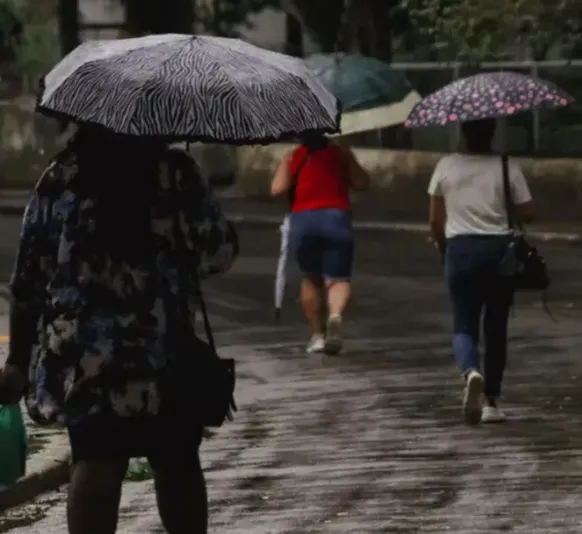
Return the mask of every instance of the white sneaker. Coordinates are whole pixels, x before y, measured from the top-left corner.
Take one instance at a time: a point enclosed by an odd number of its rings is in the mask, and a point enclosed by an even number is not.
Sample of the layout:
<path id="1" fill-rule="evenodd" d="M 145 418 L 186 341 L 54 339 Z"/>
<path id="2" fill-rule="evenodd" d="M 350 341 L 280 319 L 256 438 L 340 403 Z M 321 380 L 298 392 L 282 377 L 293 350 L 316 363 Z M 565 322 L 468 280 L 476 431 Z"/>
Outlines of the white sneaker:
<path id="1" fill-rule="evenodd" d="M 481 419 L 483 409 L 482 398 L 484 383 L 483 376 L 478 372 L 473 370 L 468 373 L 467 378 L 463 403 L 463 416 L 466 423 L 470 425 L 478 425 Z"/>
<path id="2" fill-rule="evenodd" d="M 481 422 L 485 424 L 501 423 L 507 420 L 506 416 L 498 407 L 486 405 L 484 406 L 482 411 Z"/>
<path id="3" fill-rule="evenodd" d="M 341 331 L 342 319 L 340 314 L 334 314 L 329 317 L 326 328 L 325 347 L 325 353 L 333 355 L 337 354 L 343 349 L 343 341 L 341 335 Z"/>
<path id="4" fill-rule="evenodd" d="M 325 337 L 321 334 L 313 334 L 306 348 L 306 352 L 309 354 L 320 353 L 324 351 L 325 347 Z"/>

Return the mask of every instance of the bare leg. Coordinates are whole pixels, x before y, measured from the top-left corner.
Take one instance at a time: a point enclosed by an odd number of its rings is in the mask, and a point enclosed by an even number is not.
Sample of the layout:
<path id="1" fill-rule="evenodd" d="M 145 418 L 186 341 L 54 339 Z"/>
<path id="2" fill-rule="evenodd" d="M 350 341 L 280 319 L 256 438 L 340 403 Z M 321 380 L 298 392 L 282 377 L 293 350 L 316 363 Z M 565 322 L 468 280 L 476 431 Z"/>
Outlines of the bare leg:
<path id="1" fill-rule="evenodd" d="M 208 526 L 208 507 L 205 481 L 197 452 L 193 451 L 191 456 L 186 463 L 171 460 L 168 464 L 155 467 L 155 487 L 159 513 L 164 527 L 169 534 L 206 534 Z"/>
<path id="2" fill-rule="evenodd" d="M 342 316 L 346 309 L 350 298 L 350 283 L 346 281 L 326 280 L 328 302 L 329 316 L 326 327 L 325 352 L 329 354 L 337 354 L 342 350 L 343 344 L 341 332 L 342 320 Z"/>
<path id="3" fill-rule="evenodd" d="M 326 281 L 328 300 L 329 316 L 343 315 L 349 302 L 351 294 L 351 286 L 349 281 L 341 281 L 328 280 Z"/>
<path id="4" fill-rule="evenodd" d="M 304 313 L 313 334 L 323 335 L 325 331 L 325 327 L 323 289 L 323 280 L 316 278 L 303 278 L 301 285 L 301 301 Z"/>
<path id="5" fill-rule="evenodd" d="M 72 467 L 67 506 L 67 518 L 69 534 L 115 534 L 117 527 L 118 515 L 122 484 L 127 468 L 128 460 L 102 460 L 98 461 L 79 461 Z"/>

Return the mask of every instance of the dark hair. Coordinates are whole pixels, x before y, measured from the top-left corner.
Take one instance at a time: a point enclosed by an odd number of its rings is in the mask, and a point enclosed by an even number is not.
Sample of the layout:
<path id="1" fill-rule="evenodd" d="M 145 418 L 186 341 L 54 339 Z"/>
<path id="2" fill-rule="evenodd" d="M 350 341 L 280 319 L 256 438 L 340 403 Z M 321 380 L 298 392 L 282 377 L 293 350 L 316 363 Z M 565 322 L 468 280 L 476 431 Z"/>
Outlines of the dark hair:
<path id="1" fill-rule="evenodd" d="M 315 132 L 307 132 L 300 136 L 300 141 L 302 145 L 306 147 L 310 151 L 315 151 L 325 149 L 329 144 L 329 139 L 325 135 Z"/>
<path id="2" fill-rule="evenodd" d="M 496 119 L 481 119 L 473 121 L 463 122 L 461 126 L 467 149 L 470 151 L 486 151 L 490 150 L 496 130 Z"/>
<path id="3" fill-rule="evenodd" d="M 144 250 L 148 250 L 149 240 L 150 209 L 159 193 L 157 177 L 165 148 L 164 144 L 139 138 L 115 135 L 99 128 L 81 127 L 73 137 L 67 149 L 75 153 L 81 179 L 79 186 L 83 188 L 88 197 L 96 199 L 99 214 L 96 235 L 97 242 L 106 247 L 113 259 L 125 258 L 129 259 L 138 257 Z"/>

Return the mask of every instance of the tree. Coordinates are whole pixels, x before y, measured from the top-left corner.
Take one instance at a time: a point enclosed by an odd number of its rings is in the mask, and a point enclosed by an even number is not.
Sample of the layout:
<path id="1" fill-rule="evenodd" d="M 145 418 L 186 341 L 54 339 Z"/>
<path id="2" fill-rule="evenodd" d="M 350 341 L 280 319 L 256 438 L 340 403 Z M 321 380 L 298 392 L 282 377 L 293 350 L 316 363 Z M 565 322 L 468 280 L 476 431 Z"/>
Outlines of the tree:
<path id="1" fill-rule="evenodd" d="M 356 52 L 376 57 L 388 62 L 392 61 L 393 44 L 394 38 L 403 34 L 409 27 L 406 11 L 402 9 L 400 0 L 283 0 L 283 8 L 297 17 L 308 30 L 325 54 L 337 51 Z"/>
<path id="2" fill-rule="evenodd" d="M 550 50 L 557 46 L 570 51 L 577 40 L 581 29 L 582 7 L 578 0 L 403 0 L 402 7 L 408 11 L 418 34 L 425 38 L 442 59 L 478 62 L 488 59 L 544 59 Z"/>
<path id="3" fill-rule="evenodd" d="M 46 73 L 59 58 L 59 43 L 55 24 L 47 24 L 52 14 L 54 21 L 54 9 L 47 9 L 43 5 L 42 16 L 37 12 L 35 4 L 29 0 L 0 0 L 0 77 L 3 83 L 2 90 L 12 95 L 35 89 L 40 76 Z"/>
<path id="4" fill-rule="evenodd" d="M 14 61 L 16 56 L 15 48 L 22 34 L 24 16 L 26 4 L 20 0 L 0 0 L 0 64 Z"/>
<path id="5" fill-rule="evenodd" d="M 239 36 L 237 27 L 250 25 L 249 17 L 269 6 L 275 6 L 279 5 L 279 0 L 121 0 L 125 8 L 128 34 L 133 35 L 142 35 L 152 33 L 193 33 L 195 26 L 216 36 L 235 37 Z"/>
<path id="6" fill-rule="evenodd" d="M 303 38 L 303 29 L 299 20 L 293 14 L 285 13 L 285 26 L 286 40 L 284 52 L 290 55 L 300 57 L 304 57 Z"/>
<path id="7" fill-rule="evenodd" d="M 282 8 L 291 16 L 301 23 L 307 30 L 320 47 L 323 53 L 332 53 L 337 50 L 343 48 L 343 45 L 340 33 L 345 9 L 345 0 L 282 0 Z"/>
<path id="8" fill-rule="evenodd" d="M 131 36 L 139 36 L 149 34 L 178 33 L 192 33 L 195 19 L 193 0 L 120 0 L 125 8 L 126 22 L 126 29 Z"/>
<path id="9" fill-rule="evenodd" d="M 80 44 L 79 9 L 79 0 L 58 0 L 58 7 L 59 34 L 61 47 L 61 55 L 65 56 Z"/>
<path id="10" fill-rule="evenodd" d="M 197 0 L 196 5 L 197 22 L 202 30 L 217 36 L 228 37 L 240 37 L 239 28 L 242 27 L 252 28 L 252 23 L 250 17 L 255 14 L 259 13 L 267 7 L 279 7 L 279 0 Z"/>

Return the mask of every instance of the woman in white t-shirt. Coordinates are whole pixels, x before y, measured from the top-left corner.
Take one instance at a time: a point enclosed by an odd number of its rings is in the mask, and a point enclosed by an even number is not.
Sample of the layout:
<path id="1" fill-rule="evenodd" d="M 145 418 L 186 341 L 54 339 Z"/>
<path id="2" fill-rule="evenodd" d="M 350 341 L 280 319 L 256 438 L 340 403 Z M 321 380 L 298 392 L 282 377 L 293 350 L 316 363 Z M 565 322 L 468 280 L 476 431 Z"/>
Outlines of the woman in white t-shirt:
<path id="1" fill-rule="evenodd" d="M 513 297 L 513 288 L 510 280 L 499 275 L 499 267 L 510 240 L 505 203 L 501 156 L 492 154 L 491 148 L 496 126 L 494 119 L 464 123 L 462 127 L 467 153 L 446 155 L 437 164 L 428 189 L 430 197 L 430 225 L 433 238 L 444 259 L 446 280 L 451 298 L 453 311 L 453 349 L 456 360 L 466 382 L 463 409 L 464 418 L 468 424 L 503 422 L 506 418 L 497 405 L 507 358 L 507 334 L 509 313 Z M 534 215 L 534 206 L 528 186 L 519 165 L 515 161 L 509 160 L 509 179 L 516 216 L 524 222 L 530 222 Z M 482 375 L 480 356 L 478 351 L 482 313 L 485 344 Z"/>

